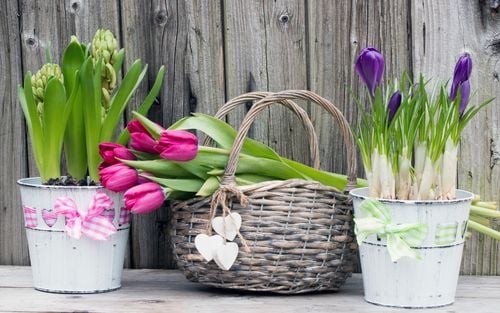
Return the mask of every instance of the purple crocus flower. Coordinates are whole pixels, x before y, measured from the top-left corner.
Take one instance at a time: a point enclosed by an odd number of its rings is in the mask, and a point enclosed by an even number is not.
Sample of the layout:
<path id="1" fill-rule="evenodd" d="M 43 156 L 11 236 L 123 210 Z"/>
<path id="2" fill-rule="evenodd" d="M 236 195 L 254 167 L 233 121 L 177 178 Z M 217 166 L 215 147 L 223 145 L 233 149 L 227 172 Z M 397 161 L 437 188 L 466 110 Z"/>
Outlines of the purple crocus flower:
<path id="1" fill-rule="evenodd" d="M 468 53 L 464 53 L 459 59 L 456 64 L 454 72 L 453 80 L 450 93 L 450 100 L 453 101 L 455 100 L 458 90 L 465 82 L 469 80 L 471 74 L 472 68 L 472 59 Z M 469 86 L 469 92 L 462 91 L 462 99 L 468 100 L 468 96 L 470 93 L 470 84 Z M 467 93 L 467 97 L 463 96 Z"/>
<path id="2" fill-rule="evenodd" d="M 397 92 L 394 92 L 389 101 L 388 105 L 388 109 L 389 117 L 388 121 L 390 124 L 401 104 L 402 100 L 402 96 L 400 92 L 399 91 L 395 91 Z"/>
<path id="3" fill-rule="evenodd" d="M 460 106 L 459 111 L 460 109 L 460 116 L 462 116 L 465 110 L 468 103 L 469 98 L 470 94 L 470 84 L 469 80 L 467 80 L 462 83 L 460 88 L 461 92 L 461 97 Z"/>
<path id="4" fill-rule="evenodd" d="M 367 86 L 372 97 L 374 97 L 375 93 L 375 89 L 381 82 L 384 71 L 384 59 L 381 53 L 376 49 L 372 47 L 367 47 L 361 51 L 357 59 L 355 64 L 355 68 L 358 74 L 363 81 Z"/>

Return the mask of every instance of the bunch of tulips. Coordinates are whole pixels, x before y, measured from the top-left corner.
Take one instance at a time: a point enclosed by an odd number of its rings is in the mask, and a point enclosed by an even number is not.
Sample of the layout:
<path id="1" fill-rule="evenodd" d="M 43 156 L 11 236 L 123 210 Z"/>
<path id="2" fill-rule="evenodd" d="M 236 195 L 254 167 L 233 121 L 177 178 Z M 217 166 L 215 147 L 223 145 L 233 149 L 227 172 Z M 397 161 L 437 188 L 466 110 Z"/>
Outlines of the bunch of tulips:
<path id="1" fill-rule="evenodd" d="M 138 120 L 133 120 L 127 126 L 130 137 L 129 145 L 131 150 L 122 145 L 115 143 L 107 142 L 99 144 L 99 151 L 103 161 L 99 167 L 99 172 L 101 183 L 107 189 L 118 192 L 125 192 L 125 205 L 134 213 L 147 213 L 160 207 L 165 200 L 166 192 L 159 184 L 148 179 L 149 173 L 141 173 L 122 162 L 137 160 L 136 154 L 143 158 L 156 158 L 179 162 L 185 162 L 193 159 L 197 156 L 198 142 L 197 137 L 189 132 L 181 130 L 162 130 L 159 139 L 154 139 Z"/>
<path id="2" fill-rule="evenodd" d="M 134 119 L 127 126 L 130 137 L 129 147 L 109 142 L 101 143 L 99 149 L 103 162 L 100 166 L 101 184 L 108 189 L 119 192 L 124 192 L 125 204 L 134 213 L 147 213 L 160 207 L 165 199 L 187 199 L 195 196 L 208 197 L 216 191 L 222 178 L 237 131 L 224 122 L 211 116 L 199 113 L 182 119 L 166 129 L 152 122 L 142 115 L 134 112 Z M 347 183 L 347 178 L 343 175 L 322 171 L 282 157 L 269 147 L 252 139 L 246 139 L 240 157 L 235 179 L 239 187 L 272 180 L 300 179 L 314 180 L 343 191 Z M 188 131 L 190 129 L 205 133 L 216 143 L 216 147 L 198 145 L 197 137 Z M 365 185 L 361 179 L 360 185 Z"/>

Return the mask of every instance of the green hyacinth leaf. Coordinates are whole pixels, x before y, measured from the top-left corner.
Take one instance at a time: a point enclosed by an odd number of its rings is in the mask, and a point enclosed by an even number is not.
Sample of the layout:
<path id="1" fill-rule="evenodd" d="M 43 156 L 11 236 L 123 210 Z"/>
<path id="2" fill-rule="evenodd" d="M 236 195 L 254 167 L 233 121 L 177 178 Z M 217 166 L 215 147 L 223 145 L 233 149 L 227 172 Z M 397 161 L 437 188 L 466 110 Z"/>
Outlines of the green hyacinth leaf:
<path id="1" fill-rule="evenodd" d="M 93 181 L 99 181 L 98 166 L 101 160 L 98 152 L 98 148 L 101 126 L 101 121 L 100 80 L 97 78 L 100 78 L 102 67 L 102 62 L 97 62 L 94 73 L 92 57 L 85 60 L 80 73 L 81 89 L 82 94 L 86 95 L 86 100 L 84 104 L 82 102 L 85 130 L 85 139 L 86 145 L 89 175 Z"/>
<path id="2" fill-rule="evenodd" d="M 80 44 L 76 41 L 72 41 L 66 48 L 63 54 L 62 59 L 62 71 L 64 79 L 64 83 L 67 94 L 68 97 L 71 93 L 75 84 L 76 72 L 80 69 L 82 65 L 85 60 L 84 52 Z"/>
<path id="3" fill-rule="evenodd" d="M 66 126 L 67 114 L 64 114 L 66 107 L 66 93 L 62 82 L 58 79 L 52 78 L 47 83 L 44 95 L 43 126 L 45 150 L 45 156 L 47 157 L 43 165 L 44 173 L 44 180 L 51 178 L 56 178 L 60 177 L 60 160 L 61 156 L 63 139 Z"/>
<path id="4" fill-rule="evenodd" d="M 164 66 L 161 66 L 158 72 L 154 83 L 150 91 L 145 99 L 142 103 L 137 110 L 138 113 L 144 116 L 146 116 L 157 97 L 161 89 L 164 77 L 165 71 Z M 127 129 L 128 128 L 124 128 L 117 140 L 118 144 L 126 145 L 130 139 L 130 135 Z"/>
<path id="5" fill-rule="evenodd" d="M 141 61 L 137 59 L 127 73 L 115 94 L 111 100 L 110 108 L 104 120 L 102 130 L 100 136 L 100 141 L 102 142 L 111 141 L 115 129 L 122 116 L 128 102 L 146 74 L 147 70 L 147 64 L 141 71 Z"/>
<path id="6" fill-rule="evenodd" d="M 37 168 L 41 171 L 43 167 L 44 155 L 43 146 L 44 148 L 43 131 L 35 102 L 34 96 L 32 92 L 31 73 L 27 72 L 24 79 L 24 89 L 20 85 L 18 88 L 18 93 L 21 105 L 25 118 L 31 140 Z"/>

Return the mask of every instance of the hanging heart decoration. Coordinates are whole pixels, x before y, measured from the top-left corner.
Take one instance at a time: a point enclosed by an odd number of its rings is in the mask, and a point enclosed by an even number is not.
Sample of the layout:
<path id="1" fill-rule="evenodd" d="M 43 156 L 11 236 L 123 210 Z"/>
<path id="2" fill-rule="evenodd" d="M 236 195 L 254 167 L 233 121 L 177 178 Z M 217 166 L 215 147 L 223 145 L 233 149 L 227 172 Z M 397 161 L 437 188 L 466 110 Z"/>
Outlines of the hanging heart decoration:
<path id="1" fill-rule="evenodd" d="M 237 235 L 241 226 L 242 221 L 240 213 L 231 213 L 224 217 L 215 217 L 212 221 L 212 227 L 215 232 L 224 238 L 230 241 L 233 241 Z"/>

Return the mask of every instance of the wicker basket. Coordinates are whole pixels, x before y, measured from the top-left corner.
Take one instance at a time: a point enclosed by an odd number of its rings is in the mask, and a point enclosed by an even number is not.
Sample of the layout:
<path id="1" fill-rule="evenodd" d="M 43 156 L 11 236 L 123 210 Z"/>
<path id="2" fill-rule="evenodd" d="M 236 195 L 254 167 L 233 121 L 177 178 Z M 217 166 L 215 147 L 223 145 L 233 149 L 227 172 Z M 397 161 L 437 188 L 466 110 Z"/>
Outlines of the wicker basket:
<path id="1" fill-rule="evenodd" d="M 239 104 L 252 100 L 258 100 L 249 111 L 241 125 L 234 143 L 219 190 L 211 198 L 198 198 L 173 203 L 172 236 L 177 265 L 189 280 L 218 287 L 252 291 L 264 291 L 289 294 L 338 289 L 350 275 L 354 268 L 356 249 L 353 232 L 352 217 L 352 201 L 346 192 L 356 185 L 356 158 L 353 140 L 346 120 L 339 110 L 329 101 L 309 91 L 291 90 L 275 93 L 252 93 L 235 98 L 224 105 L 217 114 L 219 118 Z M 348 164 L 348 184 L 344 192 L 316 182 L 297 179 L 281 181 L 270 181 L 243 187 L 236 186 L 234 176 L 243 142 L 251 125 L 258 114 L 270 104 L 277 103 L 287 106 L 299 117 L 309 133 L 310 144 L 315 168 L 319 167 L 317 139 L 310 120 L 302 109 L 294 103 L 295 98 L 310 101 L 320 105 L 330 113 L 341 127 L 346 148 Z M 243 220 L 240 232 L 249 249 L 240 249 L 236 262 L 229 271 L 220 270 L 213 262 L 207 263 L 198 252 L 194 245 L 196 235 L 206 232 L 209 221 L 213 216 L 214 209 L 225 207 L 240 214 Z M 235 242 L 241 247 L 243 240 L 236 238 Z"/>

